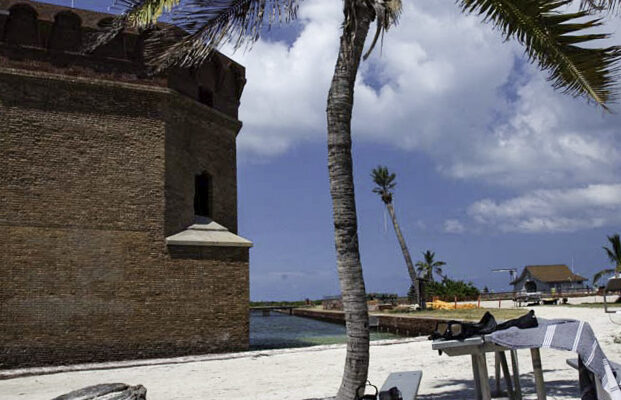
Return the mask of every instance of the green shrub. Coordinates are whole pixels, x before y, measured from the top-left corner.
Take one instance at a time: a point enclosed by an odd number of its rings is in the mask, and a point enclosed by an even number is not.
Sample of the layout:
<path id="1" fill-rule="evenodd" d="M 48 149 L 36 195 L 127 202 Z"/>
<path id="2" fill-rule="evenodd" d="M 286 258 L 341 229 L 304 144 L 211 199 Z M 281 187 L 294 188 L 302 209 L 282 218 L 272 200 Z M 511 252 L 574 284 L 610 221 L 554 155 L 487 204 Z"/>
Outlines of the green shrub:
<path id="1" fill-rule="evenodd" d="M 391 293 L 367 293 L 367 300 L 377 300 L 383 303 L 396 303 L 397 301 L 398 296 L 395 292 L 395 294 Z"/>
<path id="2" fill-rule="evenodd" d="M 424 291 L 426 301 L 431 301 L 433 297 L 437 297 L 441 300 L 446 301 L 453 301 L 456 295 L 458 300 L 474 300 L 478 298 L 480 292 L 472 283 L 459 280 L 453 280 L 445 277 L 441 282 L 427 282 Z M 412 302 L 415 296 L 414 288 L 411 285 L 408 295 L 408 299 Z"/>

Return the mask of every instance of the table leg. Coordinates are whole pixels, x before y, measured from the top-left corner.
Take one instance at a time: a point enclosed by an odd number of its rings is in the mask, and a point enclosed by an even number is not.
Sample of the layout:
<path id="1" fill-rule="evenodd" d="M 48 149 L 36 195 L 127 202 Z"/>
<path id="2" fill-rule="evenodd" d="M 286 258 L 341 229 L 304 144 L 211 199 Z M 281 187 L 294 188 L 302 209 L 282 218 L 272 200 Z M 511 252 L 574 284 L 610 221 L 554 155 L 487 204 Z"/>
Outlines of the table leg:
<path id="1" fill-rule="evenodd" d="M 474 354 L 471 354 L 472 364 L 474 382 L 475 390 L 475 399 L 477 400 L 481 400 L 480 380 L 479 375 L 478 357 Z"/>
<path id="2" fill-rule="evenodd" d="M 502 369 L 507 389 L 508 396 L 510 400 L 515 400 L 515 397 L 511 380 L 511 375 L 510 375 L 507 361 L 506 356 L 504 350 L 503 352 L 499 352 L 500 362 Z"/>
<path id="3" fill-rule="evenodd" d="M 499 352 L 495 352 L 494 354 L 495 374 L 495 391 L 491 394 L 495 397 L 501 397 L 500 374 L 500 365 Z"/>
<path id="4" fill-rule="evenodd" d="M 544 382 L 542 368 L 540 353 L 539 348 L 530 348 L 533 367 L 537 396 L 537 400 L 546 400 L 546 395 Z"/>
<path id="5" fill-rule="evenodd" d="M 515 393 L 516 400 L 522 400 L 521 386 L 520 381 L 520 376 L 518 364 L 517 351 L 515 350 L 511 350 L 511 357 L 513 374 Z"/>
<path id="6" fill-rule="evenodd" d="M 486 360 L 485 353 L 481 353 L 476 355 L 478 357 L 478 361 L 479 375 L 481 396 L 482 400 L 491 400 L 491 392 L 489 382 L 489 377 L 488 373 Z"/>

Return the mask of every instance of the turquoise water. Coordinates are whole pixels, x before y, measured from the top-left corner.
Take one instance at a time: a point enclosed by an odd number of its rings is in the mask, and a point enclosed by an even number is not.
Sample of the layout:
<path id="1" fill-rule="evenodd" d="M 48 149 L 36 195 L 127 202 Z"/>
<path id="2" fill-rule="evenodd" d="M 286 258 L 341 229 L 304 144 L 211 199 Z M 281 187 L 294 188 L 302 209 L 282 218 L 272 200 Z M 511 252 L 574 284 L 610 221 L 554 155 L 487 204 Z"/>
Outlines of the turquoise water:
<path id="1" fill-rule="evenodd" d="M 275 312 L 271 312 L 269 316 L 263 316 L 261 312 L 252 311 L 250 315 L 250 349 L 266 349 L 300 347 L 304 347 L 322 344 L 337 344 L 346 342 L 345 325 L 331 323 Z M 371 332 L 371 340 L 390 339 L 398 338 L 401 336 L 383 332 Z"/>

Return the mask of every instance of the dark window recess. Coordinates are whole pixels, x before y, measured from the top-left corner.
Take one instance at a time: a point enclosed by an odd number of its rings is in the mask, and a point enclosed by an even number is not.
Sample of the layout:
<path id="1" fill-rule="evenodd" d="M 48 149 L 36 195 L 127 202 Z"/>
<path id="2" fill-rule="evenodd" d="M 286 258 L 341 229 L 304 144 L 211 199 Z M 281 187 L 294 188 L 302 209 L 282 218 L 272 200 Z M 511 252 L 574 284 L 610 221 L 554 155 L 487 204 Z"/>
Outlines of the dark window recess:
<path id="1" fill-rule="evenodd" d="M 17 4 L 10 8 L 9 13 L 10 13 L 4 29 L 3 41 L 16 45 L 40 46 L 39 39 L 37 13 L 32 7 L 26 4 Z"/>
<path id="2" fill-rule="evenodd" d="M 206 105 L 210 107 L 213 107 L 214 103 L 214 98 L 213 93 L 210 89 L 203 87 L 199 87 L 199 102 Z"/>
<path id="3" fill-rule="evenodd" d="M 195 176 L 195 184 L 194 207 L 194 214 L 198 216 L 211 217 L 210 196 L 210 178 L 208 174 L 204 173 Z"/>
<path id="4" fill-rule="evenodd" d="M 531 281 L 527 281 L 525 284 L 525 288 L 528 294 L 529 293 L 533 293 L 537 291 L 537 286 L 535 282 Z"/>
<path id="5" fill-rule="evenodd" d="M 81 48 L 81 21 L 80 17 L 73 13 L 68 11 L 59 12 L 55 17 L 55 22 L 53 26 L 51 36 L 49 40 L 48 47 L 51 49 L 62 51 L 73 51 L 78 52 Z"/>

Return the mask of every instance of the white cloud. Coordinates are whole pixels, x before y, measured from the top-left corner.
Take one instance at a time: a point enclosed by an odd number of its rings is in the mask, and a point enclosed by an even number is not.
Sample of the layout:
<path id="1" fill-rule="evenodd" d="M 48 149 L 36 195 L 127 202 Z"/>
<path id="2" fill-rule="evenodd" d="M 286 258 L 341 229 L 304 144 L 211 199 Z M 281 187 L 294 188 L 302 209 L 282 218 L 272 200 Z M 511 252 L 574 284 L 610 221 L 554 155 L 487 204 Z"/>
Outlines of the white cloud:
<path id="1" fill-rule="evenodd" d="M 483 223 L 498 224 L 502 230 L 527 232 L 568 231 L 598 226 L 618 218 L 607 211 L 593 212 L 591 200 L 569 202 L 561 196 L 616 188 L 621 170 L 621 147 L 619 143 L 621 112 L 606 114 L 596 107 L 553 90 L 544 73 L 524 62 L 523 49 L 514 42 L 504 42 L 500 34 L 474 16 L 464 16 L 453 1 L 406 2 L 400 25 L 386 33 L 383 49 L 377 48 L 369 60 L 362 63 L 355 90 L 353 129 L 354 140 L 359 142 L 391 144 L 401 151 L 416 151 L 426 154 L 436 165 L 438 171 L 449 178 L 511 188 L 517 193 L 516 198 L 505 201 L 488 199 L 475 203 L 470 209 L 471 215 Z M 342 14 L 341 3 L 330 0 L 302 2 L 299 12 L 300 32 L 292 43 L 260 40 L 250 52 L 233 54 L 233 58 L 246 66 L 248 81 L 239 113 L 245 127 L 238 139 L 240 154 L 262 160 L 288 151 L 293 146 L 325 142 L 326 99 L 336 59 Z M 621 25 L 617 19 L 612 19 L 611 32 Z M 459 229 L 457 224 L 449 223 L 449 229 Z M 528 201 L 538 204 L 529 208 Z"/>
<path id="2" fill-rule="evenodd" d="M 514 60 L 515 46 L 503 43 L 499 35 L 474 17 L 464 17 L 452 2 L 447 1 L 436 5 L 406 3 L 401 23 L 386 35 L 383 48 L 378 47 L 370 59 L 362 64 L 356 87 L 353 132 L 359 140 L 389 143 L 408 149 L 433 147 L 445 133 L 459 137 L 461 131 L 483 126 L 491 121 L 490 107 L 495 108 L 504 101 L 497 89 L 508 80 Z M 292 44 L 261 40 L 248 53 L 237 53 L 232 56 L 246 67 L 248 82 L 242 98 L 240 117 L 245 123 L 244 131 L 239 140 L 240 150 L 260 154 L 277 154 L 285 151 L 291 146 L 309 141 L 325 141 L 325 115 L 326 99 L 336 59 L 343 6 L 331 0 L 317 0 L 303 3 L 299 11 L 302 30 Z"/>
<path id="3" fill-rule="evenodd" d="M 405 3 L 401 23 L 386 34 L 383 49 L 378 47 L 367 62 L 363 62 L 356 86 L 353 130 L 354 140 L 390 144 L 404 151 L 417 150 L 428 154 L 443 174 L 457 179 L 474 180 L 514 187 L 531 188 L 562 183 L 565 187 L 591 183 L 612 183 L 621 170 L 621 152 L 616 140 L 621 122 L 621 113 L 606 116 L 594 106 L 554 91 L 546 80 L 546 75 L 523 63 L 522 48 L 514 42 L 504 42 L 499 34 L 477 17 L 463 15 L 454 3 L 448 1 Z M 261 40 L 248 53 L 237 53 L 232 56 L 246 67 L 248 81 L 239 114 L 245 125 L 238 142 L 241 153 L 263 157 L 281 154 L 293 146 L 311 142 L 320 143 L 325 140 L 325 116 L 326 98 L 336 59 L 342 14 L 341 3 L 328 0 L 303 2 L 299 11 L 301 31 L 292 43 Z"/>
<path id="4" fill-rule="evenodd" d="M 488 135 L 476 135 L 471 137 L 472 142 L 467 151 L 455 153 L 453 158 L 442 161 L 444 173 L 462 179 L 478 179 L 510 187 L 533 188 L 548 185 L 556 187 L 571 187 L 579 184 L 616 182 L 621 171 L 621 153 L 618 141 L 621 118 L 617 115 L 606 114 L 573 98 L 554 92 L 542 75 L 536 75 L 517 90 L 517 99 L 512 113 L 506 121 L 493 127 Z"/>
<path id="5" fill-rule="evenodd" d="M 569 232 L 606 226 L 617 226 L 621 221 L 621 184 L 597 184 L 579 188 L 544 190 L 536 190 L 521 196 L 500 202 L 490 199 L 485 199 L 472 204 L 468 209 L 468 214 L 477 222 L 507 232 L 523 232 L 528 233 L 551 232 Z"/>
<path id="6" fill-rule="evenodd" d="M 239 151 L 262 156 L 278 155 L 288 150 L 291 146 L 311 140 L 316 141 L 325 138 L 325 117 L 326 99 L 338 48 L 340 5 L 336 2 L 324 0 L 303 3 L 299 11 L 300 21 L 303 25 L 302 31 L 291 46 L 284 42 L 261 40 L 255 44 L 251 51 L 244 53 L 238 52 L 230 56 L 245 66 L 247 83 L 241 101 L 240 118 L 245 124 L 238 141 Z"/>
<path id="7" fill-rule="evenodd" d="M 465 231 L 465 227 L 463 225 L 459 220 L 455 219 L 446 219 L 444 223 L 444 231 L 448 233 L 452 233 L 459 234 L 464 232 Z"/>

